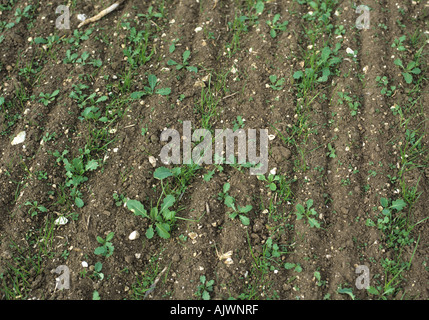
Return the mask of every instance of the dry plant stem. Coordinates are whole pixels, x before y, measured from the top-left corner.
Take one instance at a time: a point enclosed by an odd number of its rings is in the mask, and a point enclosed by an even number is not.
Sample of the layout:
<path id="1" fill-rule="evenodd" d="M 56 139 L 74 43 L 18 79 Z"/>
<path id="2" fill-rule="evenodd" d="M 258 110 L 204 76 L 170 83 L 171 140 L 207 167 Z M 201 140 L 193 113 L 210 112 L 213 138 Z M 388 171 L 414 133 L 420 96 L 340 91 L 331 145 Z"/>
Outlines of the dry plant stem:
<path id="1" fill-rule="evenodd" d="M 125 1 L 126 0 L 122 0 L 114 3 L 114 4 L 107 8 L 102 11 L 96 15 L 92 17 L 87 19 L 79 24 L 78 27 L 79 28 L 90 23 L 95 22 L 99 20 L 105 16 L 118 8 L 121 3 Z"/>

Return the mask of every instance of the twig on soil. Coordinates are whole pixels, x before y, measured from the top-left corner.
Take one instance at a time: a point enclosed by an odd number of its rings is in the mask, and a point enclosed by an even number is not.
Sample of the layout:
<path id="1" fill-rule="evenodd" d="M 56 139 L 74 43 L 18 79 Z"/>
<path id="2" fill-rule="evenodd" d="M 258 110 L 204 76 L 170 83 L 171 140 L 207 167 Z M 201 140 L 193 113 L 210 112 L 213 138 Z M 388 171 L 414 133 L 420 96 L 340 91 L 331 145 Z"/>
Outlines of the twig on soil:
<path id="1" fill-rule="evenodd" d="M 167 270 L 167 267 L 165 267 L 160 273 L 157 277 L 154 282 L 150 287 L 148 291 L 146 291 L 144 298 L 145 300 L 147 296 L 152 292 L 153 292 L 156 286 L 156 285 L 160 279 L 161 275 Z"/>
<path id="2" fill-rule="evenodd" d="M 221 99 L 225 99 L 233 96 L 237 94 L 238 93 L 240 92 L 238 91 L 234 93 L 226 96 Z"/>
<path id="3" fill-rule="evenodd" d="M 114 3 L 114 4 L 107 8 L 101 11 L 101 12 L 94 16 L 90 18 L 85 20 L 78 25 L 78 28 L 82 28 L 81 27 L 90 23 L 95 22 L 99 20 L 119 7 L 120 4 L 126 0 L 121 0 Z"/>

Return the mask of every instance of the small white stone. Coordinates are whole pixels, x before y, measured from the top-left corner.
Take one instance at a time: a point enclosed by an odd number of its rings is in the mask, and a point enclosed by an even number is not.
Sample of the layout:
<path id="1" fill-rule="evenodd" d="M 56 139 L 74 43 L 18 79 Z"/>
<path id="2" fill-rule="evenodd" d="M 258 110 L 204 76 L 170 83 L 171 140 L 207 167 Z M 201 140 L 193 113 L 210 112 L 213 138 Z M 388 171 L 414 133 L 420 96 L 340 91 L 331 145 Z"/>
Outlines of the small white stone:
<path id="1" fill-rule="evenodd" d="M 128 236 L 129 240 L 135 240 L 139 238 L 140 236 L 139 232 L 137 231 L 133 231 L 129 236 L 129 238 Z"/>
<path id="2" fill-rule="evenodd" d="M 63 225 L 67 224 L 68 220 L 68 219 L 62 216 L 60 217 L 54 221 L 54 224 L 57 225 Z"/>
<path id="3" fill-rule="evenodd" d="M 149 160 L 150 164 L 154 167 L 156 166 L 156 161 L 155 157 L 151 156 L 149 156 Z"/>
<path id="4" fill-rule="evenodd" d="M 82 261 L 82 267 L 87 268 L 88 267 L 88 263 L 86 261 Z"/>
<path id="5" fill-rule="evenodd" d="M 24 142 L 26 137 L 26 133 L 25 131 L 21 131 L 13 140 L 11 143 L 13 145 L 15 145 L 20 144 Z"/>
<path id="6" fill-rule="evenodd" d="M 196 27 L 194 31 L 197 33 L 202 30 L 202 27 L 197 27 L 197 29 Z"/>

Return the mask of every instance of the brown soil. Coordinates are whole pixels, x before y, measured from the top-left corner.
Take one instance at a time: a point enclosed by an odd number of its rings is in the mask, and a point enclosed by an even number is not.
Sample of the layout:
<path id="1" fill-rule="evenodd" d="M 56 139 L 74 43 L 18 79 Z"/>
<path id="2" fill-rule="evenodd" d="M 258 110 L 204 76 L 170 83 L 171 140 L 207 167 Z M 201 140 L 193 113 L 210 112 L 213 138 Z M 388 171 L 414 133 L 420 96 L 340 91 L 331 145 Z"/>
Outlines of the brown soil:
<path id="1" fill-rule="evenodd" d="M 92 65 L 63 64 L 71 43 L 59 42 L 48 52 L 39 44 L 30 43 L 27 39 L 52 35 L 71 39 L 79 23 L 75 16 L 82 12 L 91 17 L 107 5 L 106 1 L 81 1 L 71 11 L 71 30 L 57 30 L 55 9 L 62 1 L 41 2 L 29 0 L 36 9 L 31 19 L 25 17 L 12 28 L 0 33 L 0 96 L 13 103 L 13 109 L 0 112 L 0 191 L 0 297 L 11 298 L 6 288 L 13 288 L 14 278 L 20 290 L 14 297 L 28 299 L 91 299 L 95 289 L 102 299 L 141 299 L 160 271 L 168 267 L 147 299 L 201 299 L 196 293 L 202 274 L 215 283 L 210 299 L 350 299 L 348 295 L 338 293 L 338 288 L 352 288 L 355 299 L 372 299 L 377 297 L 355 287 L 357 265 L 369 266 L 372 285 L 385 284 L 385 270 L 381 264 L 384 258 L 393 259 L 395 251 L 386 247 L 382 231 L 365 223 L 368 218 L 376 221 L 381 197 L 397 199 L 400 185 L 388 177 L 398 176 L 400 156 L 398 145 L 406 133 L 399 117 L 391 112 L 391 106 L 406 104 L 412 86 L 405 84 L 391 56 L 398 53 L 390 44 L 400 35 L 419 30 L 427 38 L 428 7 L 422 2 L 402 4 L 407 14 L 400 15 L 393 1 L 368 0 L 366 4 L 371 8 L 371 29 L 359 30 L 353 27 L 357 16 L 349 1 L 340 1 L 336 8 L 342 15 L 332 17 L 332 24 L 346 26 L 340 53 L 342 59 L 336 75 L 331 76 L 326 85 L 318 87 L 319 96 L 312 102 L 308 120 L 310 134 L 301 148 L 280 138 L 290 136 L 290 126 L 296 122 L 297 95 L 292 75 L 298 70 L 309 42 L 302 34 L 307 26 L 302 18 L 310 9 L 293 1 L 268 1 L 257 25 L 252 26 L 242 35 L 236 52 L 230 54 L 225 47 L 233 41 L 230 23 L 247 1 L 219 1 L 213 9 L 213 1 L 165 0 L 165 18 L 152 18 L 151 30 L 157 37 L 150 40 L 155 53 L 149 62 L 136 68 L 129 92 L 142 91 L 149 73 L 161 79 L 157 87 L 171 87 L 170 96 L 154 95 L 123 103 L 124 116 L 111 123 L 112 134 L 96 138 L 109 146 L 91 154 L 104 165 L 86 175 L 88 179 L 81 188 L 85 205 L 80 209 L 68 198 L 61 204 L 66 179 L 64 165 L 56 163 L 53 152 L 67 150 L 75 156 L 91 137 L 91 129 L 104 127 L 98 123 L 78 120 L 82 111 L 70 94 L 74 84 L 86 83 L 86 94 L 124 96 L 122 80 L 131 67 L 124 57 L 122 45 L 129 33 L 121 24 L 121 20 L 143 29 L 143 23 L 136 24 L 138 13 L 146 13 L 151 5 L 158 13 L 160 1 L 126 0 L 117 10 L 97 23 L 82 28 L 93 32 L 75 49 L 79 56 L 85 51 L 104 63 L 97 73 Z M 162 130 L 172 127 L 182 133 L 182 121 L 191 121 L 194 128 L 201 128 L 202 114 L 197 111 L 202 89 L 196 84 L 208 75 L 214 84 L 222 83 L 216 93 L 218 114 L 209 121 L 212 128 L 232 128 L 238 115 L 245 119 L 245 128 L 267 129 L 277 137 L 269 142 L 269 167 L 290 181 L 291 196 L 284 196 L 267 188 L 267 183 L 249 175 L 248 170 L 225 165 L 222 172 L 216 169 L 212 179 L 206 182 L 202 176 L 216 167 L 205 165 L 192 177 L 176 206 L 177 215 L 188 220 L 178 220 L 168 240 L 156 236 L 146 239 L 147 220 L 134 215 L 123 205 L 117 206 L 112 195 L 116 193 L 143 202 L 146 208 L 160 197 L 161 185 L 153 176 L 154 168 L 148 160 L 149 156 L 157 158 L 156 168 L 161 166 L 159 154 L 164 144 L 158 141 Z M 411 244 L 403 247 L 400 259 L 413 262 L 401 275 L 400 289 L 388 299 L 428 299 L 428 221 L 413 228 Z M 413 222 L 427 218 L 428 173 L 427 156 L 414 160 L 418 167 L 405 173 L 404 180 L 422 194 L 408 211 Z M 226 182 L 231 183 L 230 193 L 240 205 L 252 204 L 249 227 L 229 217 L 229 210 L 218 196 Z M 311 228 L 294 214 L 296 204 L 303 203 L 312 198 L 323 228 Z M 419 116 L 411 118 L 407 128 L 425 130 L 429 111 L 428 82 L 422 81 Z M 70 290 L 55 291 L 55 276 L 50 270 L 65 264 L 71 272 Z M 94 255 L 98 236 L 104 237 L 113 230 L 114 253 L 110 258 Z M 289 22 L 286 30 L 272 40 L 266 21 L 278 13 Z M 285 253 L 271 259 L 268 267 L 254 265 L 264 254 L 268 238 Z M 166 65 L 169 58 L 179 62 L 185 49 L 191 51 L 190 64 L 198 67 L 198 74 Z M 383 75 L 395 80 L 398 89 L 394 96 L 382 95 L 375 79 Z M 348 105 L 338 103 L 338 92 L 348 92 L 361 103 L 357 115 L 352 117 Z M 283 90 L 275 91 L 266 86 L 272 73 L 286 80 Z M 36 201 L 49 211 L 30 217 L 26 201 Z M 15 10 L 24 6 L 19 2 L 0 14 L 0 21 L 13 21 Z M 50 93 L 60 89 L 59 97 L 46 106 L 38 100 L 40 93 Z M 48 227 L 58 215 L 77 216 L 63 226 Z M 26 265 L 26 283 L 12 276 L 13 267 Z M 91 276 L 98 260 L 103 263 L 104 280 L 98 280 Z M 14 146 L 9 142 L 21 131 L 26 131 L 26 143 Z M 41 69 L 27 78 L 21 70 L 31 63 Z M 231 250 L 234 264 L 228 265 L 217 256 Z M 355 61 L 344 52 L 347 46 L 359 51 Z M 300 264 L 302 272 L 285 269 L 285 263 Z M 56 138 L 40 144 L 45 134 L 56 132 Z M 136 229 L 142 236 L 132 242 L 127 236 Z M 327 157 L 329 142 L 335 148 L 336 158 Z M 427 71 L 427 52 L 422 58 L 421 69 Z M 429 147 L 428 135 L 424 133 L 421 145 Z M 170 44 L 177 39 L 176 51 L 169 53 Z M 314 277 L 315 270 L 321 273 L 322 286 Z M 27 97 L 36 96 L 34 100 L 21 98 L 20 89 Z M 38 171 L 47 173 L 46 179 L 38 178 Z M 324 39 L 318 39 L 317 45 L 323 48 Z M 277 207 L 267 212 L 273 200 Z M 198 235 L 193 241 L 189 235 L 192 231 Z M 49 239 L 42 246 L 39 239 Z M 37 260 L 37 267 L 28 262 Z M 81 267 L 84 260 L 90 267 Z M 142 128 L 149 130 L 142 136 Z"/>

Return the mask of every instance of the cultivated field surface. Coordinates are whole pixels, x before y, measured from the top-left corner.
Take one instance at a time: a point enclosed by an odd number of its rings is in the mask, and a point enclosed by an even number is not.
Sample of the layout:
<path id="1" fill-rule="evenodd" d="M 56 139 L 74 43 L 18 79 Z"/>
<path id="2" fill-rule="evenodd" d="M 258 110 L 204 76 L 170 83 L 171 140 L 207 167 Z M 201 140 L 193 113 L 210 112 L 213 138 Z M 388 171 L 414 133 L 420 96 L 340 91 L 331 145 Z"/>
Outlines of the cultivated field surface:
<path id="1" fill-rule="evenodd" d="M 0 0 L 0 299 L 202 300 L 226 299 L 249 300 L 307 300 L 429 299 L 429 141 L 428 130 L 429 108 L 428 72 L 429 6 L 428 1 L 346 0 L 227 0 L 126 0 L 101 19 L 78 27 L 85 15 L 89 19 L 113 4 L 115 0 L 92 0 L 76 1 Z M 220 129 L 235 138 L 235 152 L 215 153 L 216 137 Z M 168 151 L 169 158 L 175 162 L 166 163 L 163 151 Z M 253 143 L 257 148 L 253 158 L 249 146 Z M 260 170 L 265 156 L 268 167 Z"/>

